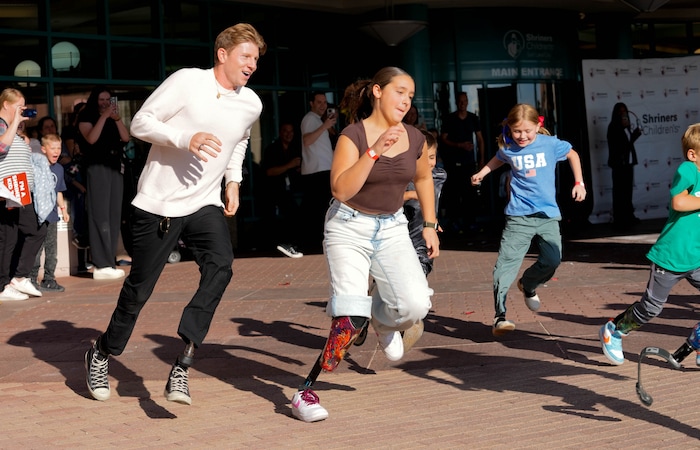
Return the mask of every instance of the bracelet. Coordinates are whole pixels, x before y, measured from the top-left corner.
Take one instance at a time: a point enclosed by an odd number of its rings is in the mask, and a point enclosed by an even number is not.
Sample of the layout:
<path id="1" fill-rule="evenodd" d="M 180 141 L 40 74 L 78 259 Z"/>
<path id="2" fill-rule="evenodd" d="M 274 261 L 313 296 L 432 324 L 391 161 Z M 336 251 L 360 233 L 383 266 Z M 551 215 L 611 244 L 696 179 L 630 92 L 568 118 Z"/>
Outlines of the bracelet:
<path id="1" fill-rule="evenodd" d="M 575 182 L 575 186 L 580 186 L 585 188 L 585 186 L 584 182 L 580 181 L 576 181 L 578 182 Z"/>
<path id="2" fill-rule="evenodd" d="M 436 231 L 438 228 L 438 223 L 429 222 L 425 221 L 423 224 L 423 228 L 434 228 Z"/>
<path id="3" fill-rule="evenodd" d="M 379 156 L 373 149 L 369 148 L 368 148 L 366 152 L 367 155 L 372 159 L 376 161 L 379 157 Z"/>

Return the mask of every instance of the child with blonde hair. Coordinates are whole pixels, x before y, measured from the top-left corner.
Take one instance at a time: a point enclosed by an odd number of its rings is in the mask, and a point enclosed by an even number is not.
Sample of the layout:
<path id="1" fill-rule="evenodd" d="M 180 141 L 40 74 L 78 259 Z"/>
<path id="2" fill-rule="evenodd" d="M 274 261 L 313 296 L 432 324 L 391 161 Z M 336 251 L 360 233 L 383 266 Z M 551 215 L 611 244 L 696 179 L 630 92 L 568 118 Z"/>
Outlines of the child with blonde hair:
<path id="1" fill-rule="evenodd" d="M 700 122 L 688 127 L 681 139 L 682 148 L 686 161 L 680 164 L 674 176 L 670 190 L 670 201 L 669 216 L 656 242 L 647 254 L 647 258 L 651 261 L 650 274 L 647 286 L 640 299 L 634 303 L 616 317 L 610 320 L 601 327 L 599 334 L 604 355 L 612 364 L 619 365 L 624 364 L 624 355 L 622 347 L 622 338 L 660 314 L 672 288 L 684 278 L 692 285 L 700 291 Z"/>
<path id="2" fill-rule="evenodd" d="M 515 324 L 506 319 L 506 301 L 508 290 L 515 279 L 533 238 L 536 238 L 540 253 L 535 263 L 525 270 L 518 282 L 518 288 L 523 293 L 526 306 L 533 312 L 540 308 L 540 300 L 535 288 L 550 280 L 561 262 L 562 242 L 559 224 L 562 215 L 556 200 L 556 166 L 559 161 L 568 160 L 575 180 L 570 196 L 579 203 L 585 199 L 586 193 L 579 156 L 570 143 L 552 136 L 543 125 L 544 119 L 532 105 L 518 104 L 511 109 L 503 123 L 503 132 L 498 138 L 498 151 L 485 167 L 471 177 L 472 185 L 479 185 L 487 174 L 506 164 L 510 164 L 510 182 L 509 199 L 505 209 L 506 221 L 494 270 L 493 288 L 495 304 L 495 316 L 492 331 L 493 336 L 501 336 L 515 329 Z"/>
<path id="3" fill-rule="evenodd" d="M 58 164 L 62 150 L 62 139 L 56 134 L 48 134 L 41 137 L 41 153 L 32 153 L 32 162 L 35 172 L 35 183 L 38 185 L 42 179 L 45 186 L 35 188 L 35 199 L 34 206 L 37 213 L 39 225 L 46 228 L 46 235 L 41 247 L 36 255 L 34 266 L 30 274 L 30 278 L 35 287 L 40 291 L 64 292 L 64 288 L 55 280 L 55 271 L 58 259 L 57 254 L 57 236 L 58 222 L 62 220 L 69 223 L 70 219 L 63 193 L 67 188 L 65 182 L 63 165 Z M 41 258 L 44 252 L 44 273 L 42 281 L 38 282 L 38 276 L 41 266 Z"/>

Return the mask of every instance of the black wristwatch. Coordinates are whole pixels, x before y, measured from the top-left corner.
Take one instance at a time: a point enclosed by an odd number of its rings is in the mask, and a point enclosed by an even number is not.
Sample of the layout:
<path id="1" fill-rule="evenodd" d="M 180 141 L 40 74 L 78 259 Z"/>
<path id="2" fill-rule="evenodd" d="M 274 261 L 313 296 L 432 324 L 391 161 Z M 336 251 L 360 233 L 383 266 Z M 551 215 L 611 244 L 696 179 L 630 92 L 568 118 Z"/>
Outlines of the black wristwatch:
<path id="1" fill-rule="evenodd" d="M 428 222 L 427 221 L 423 223 L 423 227 L 426 228 L 434 228 L 436 231 L 438 228 L 438 223 Z"/>

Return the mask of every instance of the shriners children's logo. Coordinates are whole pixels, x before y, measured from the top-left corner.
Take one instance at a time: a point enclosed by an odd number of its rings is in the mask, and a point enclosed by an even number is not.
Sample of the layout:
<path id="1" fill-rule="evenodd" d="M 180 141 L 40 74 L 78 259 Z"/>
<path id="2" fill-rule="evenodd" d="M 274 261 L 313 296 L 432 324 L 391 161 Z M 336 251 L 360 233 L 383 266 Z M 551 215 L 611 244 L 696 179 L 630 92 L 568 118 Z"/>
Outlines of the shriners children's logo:
<path id="1" fill-rule="evenodd" d="M 521 53 L 524 48 L 525 44 L 525 40 L 523 36 L 519 31 L 515 30 L 510 30 L 505 33 L 503 40 L 503 45 L 507 52 L 513 59 L 517 59 Z"/>

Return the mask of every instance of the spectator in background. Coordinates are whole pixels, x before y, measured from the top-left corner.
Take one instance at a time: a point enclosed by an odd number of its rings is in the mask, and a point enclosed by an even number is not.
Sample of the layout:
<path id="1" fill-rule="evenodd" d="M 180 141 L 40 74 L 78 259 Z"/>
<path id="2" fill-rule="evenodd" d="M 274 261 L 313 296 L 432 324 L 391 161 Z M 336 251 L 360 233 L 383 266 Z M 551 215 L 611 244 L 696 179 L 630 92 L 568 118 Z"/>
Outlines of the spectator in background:
<path id="1" fill-rule="evenodd" d="M 70 207 L 70 213 L 73 236 L 71 242 L 77 249 L 78 271 L 82 273 L 87 272 L 91 266 L 88 262 L 89 239 L 87 226 L 86 211 L 87 176 L 84 158 L 81 149 L 81 145 L 84 141 L 77 125 L 78 114 L 85 108 L 86 103 L 82 102 L 75 105 L 68 124 L 63 127 L 61 136 L 64 144 L 68 151 L 70 159 L 60 160 L 65 170 L 65 180 L 67 188 L 64 196 Z"/>
<path id="2" fill-rule="evenodd" d="M 8 207 L 6 200 L 2 199 L 0 207 L 0 286 L 4 286 L 4 291 L 0 296 L 0 300 L 24 300 L 30 296 L 42 296 L 41 292 L 37 290 L 31 282 L 29 275 L 33 266 L 35 257 L 44 240 L 46 229 L 39 226 L 36 212 L 32 204 L 21 207 Z M 32 151 L 27 141 L 17 133 L 20 124 L 26 120 L 22 113 L 26 108 L 24 95 L 18 90 L 9 88 L 2 91 L 0 99 L 0 179 L 26 173 L 27 184 L 33 196 L 34 182 L 34 173 L 31 162 Z"/>
<path id="3" fill-rule="evenodd" d="M 333 156 L 333 148 L 329 131 L 337 122 L 337 110 L 327 114 L 328 103 L 324 92 L 313 92 L 310 103 L 310 110 L 301 121 L 302 145 L 302 157 L 301 170 L 303 187 L 302 214 L 307 224 L 305 234 L 306 238 L 305 247 L 315 250 L 319 249 L 323 238 L 323 226 L 325 213 L 331 200 L 330 173 Z M 326 113 L 326 120 L 321 119 Z"/>
<path id="4" fill-rule="evenodd" d="M 475 226 L 476 198 L 476 189 L 471 184 L 470 180 L 472 175 L 484 165 L 484 157 L 485 147 L 478 116 L 468 111 L 468 95 L 464 92 L 459 92 L 456 97 L 457 103 L 457 110 L 446 117 L 441 130 L 441 144 L 439 151 L 447 176 L 443 194 L 441 208 L 446 210 L 446 216 L 450 226 L 445 230 L 462 232 Z"/>
<path id="5" fill-rule="evenodd" d="M 294 139 L 294 129 L 292 124 L 284 121 L 280 126 L 278 139 L 268 146 L 264 151 L 261 165 L 266 177 L 264 189 L 265 193 L 265 212 L 264 216 L 273 229 L 273 233 L 277 239 L 277 250 L 291 258 L 298 258 L 303 257 L 303 253 L 299 252 L 295 246 L 296 240 L 299 236 L 300 209 L 297 203 L 296 194 L 300 180 L 300 173 L 301 159 L 299 147 Z"/>
<path id="6" fill-rule="evenodd" d="M 627 106 L 621 102 L 614 105 L 607 131 L 607 142 L 609 151 L 608 164 L 612 171 L 613 202 L 612 206 L 613 224 L 616 228 L 626 229 L 640 221 L 634 214 L 633 198 L 634 178 L 634 166 L 638 164 L 634 142 L 643 134 L 638 125 L 633 130 L 630 120 Z"/>
<path id="7" fill-rule="evenodd" d="M 414 126 L 422 131 L 426 131 L 427 127 L 425 123 L 419 113 L 418 109 L 415 105 L 411 105 L 409 110 L 404 117 L 403 122 L 410 125 Z"/>
<path id="8" fill-rule="evenodd" d="M 57 224 L 61 219 L 68 223 L 70 219 L 62 192 L 66 190 L 63 167 L 58 162 L 62 152 L 62 143 L 60 137 L 56 134 L 47 134 L 42 136 L 42 155 L 32 154 L 32 163 L 34 167 L 36 184 L 34 205 L 41 226 L 46 227 L 46 236 L 42 246 L 36 255 L 34 266 L 30 274 L 30 278 L 35 287 L 41 291 L 47 291 L 64 292 L 64 287 L 58 284 L 55 278 L 55 271 L 57 264 Z M 46 188 L 50 188 L 50 191 L 40 193 L 39 172 L 48 165 L 49 170 L 48 174 L 49 179 L 45 180 Z M 40 270 L 42 253 L 44 253 L 44 274 L 40 285 L 38 281 L 38 275 Z M 41 211 L 51 211 L 46 214 Z"/>
<path id="9" fill-rule="evenodd" d="M 28 299 L 29 295 L 41 295 L 27 278 L 20 280 L 11 279 L 13 254 L 18 246 L 22 245 L 17 241 L 21 233 L 30 233 L 38 229 L 36 215 L 32 207 L 10 207 L 5 198 L 0 198 L 0 290 L 0 300 L 7 301 L 19 301 Z M 20 127 L 28 118 L 23 116 L 22 112 L 26 109 L 24 96 L 18 89 L 6 88 L 0 94 L 0 180 L 22 173 L 26 174 L 28 185 L 33 186 L 33 172 L 31 164 L 31 150 L 28 139 L 21 134 Z M 42 235 L 24 242 L 28 249 L 27 253 L 33 252 L 31 261 L 33 265 L 33 257 L 36 253 L 44 236 Z M 27 276 L 32 268 L 25 264 Z M 26 220 L 21 220 L 23 214 L 27 216 Z"/>
<path id="10" fill-rule="evenodd" d="M 86 204 L 91 254 L 94 267 L 93 278 L 97 280 L 106 279 L 115 279 L 124 277 L 125 271 L 115 268 L 117 251 L 121 222 L 121 213 L 124 184 L 123 176 L 121 172 L 121 159 L 123 147 L 130 140 L 129 132 L 123 123 L 117 107 L 110 102 L 112 92 L 104 86 L 97 86 L 92 90 L 85 108 L 79 113 L 78 126 L 85 143 L 81 149 L 84 154 L 87 168 L 87 200 Z"/>

